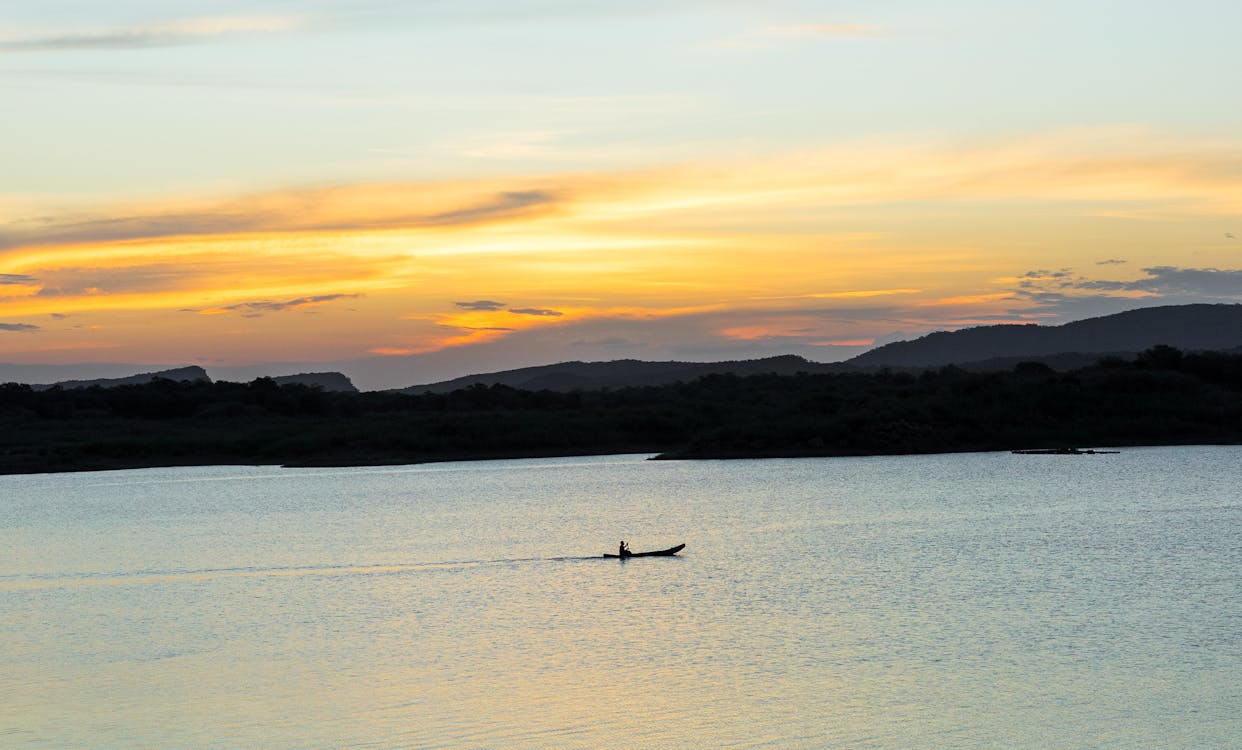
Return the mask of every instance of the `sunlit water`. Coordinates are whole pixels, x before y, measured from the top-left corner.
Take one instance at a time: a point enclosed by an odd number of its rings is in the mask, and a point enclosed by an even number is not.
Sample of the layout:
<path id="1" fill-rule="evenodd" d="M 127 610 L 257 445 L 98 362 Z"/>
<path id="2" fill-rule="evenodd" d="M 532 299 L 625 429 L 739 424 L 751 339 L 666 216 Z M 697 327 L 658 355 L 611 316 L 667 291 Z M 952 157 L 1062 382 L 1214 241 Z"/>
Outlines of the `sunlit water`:
<path id="1" fill-rule="evenodd" d="M 0 477 L 0 747 L 435 747 L 1239 748 L 1242 738 L 1242 447 L 1130 449 L 1116 456 L 963 455 L 719 462 L 654 462 L 631 456 L 324 470 L 220 467 Z M 637 550 L 688 544 L 680 558 L 600 560 L 623 537 Z"/>

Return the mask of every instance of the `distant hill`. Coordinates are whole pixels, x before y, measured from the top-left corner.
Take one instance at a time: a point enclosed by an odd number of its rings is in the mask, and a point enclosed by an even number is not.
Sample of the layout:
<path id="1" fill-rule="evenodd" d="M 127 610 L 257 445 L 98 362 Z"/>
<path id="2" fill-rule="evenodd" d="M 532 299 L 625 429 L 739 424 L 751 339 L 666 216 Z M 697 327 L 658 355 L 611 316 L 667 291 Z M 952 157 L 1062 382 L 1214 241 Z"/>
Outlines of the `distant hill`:
<path id="1" fill-rule="evenodd" d="M 88 388 L 96 386 L 103 387 L 114 387 L 145 384 L 157 379 L 165 379 L 178 382 L 185 381 L 202 381 L 211 382 L 210 378 L 202 367 L 196 366 L 186 366 L 155 372 L 143 373 L 125 377 L 84 380 L 68 380 L 50 384 L 32 386 L 38 390 L 47 389 L 59 386 L 64 389 Z"/>
<path id="2" fill-rule="evenodd" d="M 618 360 L 606 362 L 585 362 L 575 361 L 490 373 L 466 376 L 446 381 L 397 389 L 401 392 L 420 394 L 425 392 L 445 393 L 479 384 L 487 386 L 498 384 L 524 390 L 546 390 L 562 392 L 660 385 L 678 382 L 688 382 L 710 374 L 732 374 L 740 376 L 766 374 L 793 375 L 802 372 L 812 373 L 837 372 L 847 369 L 838 364 L 815 363 L 793 354 L 762 359 L 703 363 L 676 361 L 651 362 L 636 360 Z"/>
<path id="3" fill-rule="evenodd" d="M 338 372 L 316 372 L 272 377 L 272 380 L 281 385 L 290 384 L 296 384 L 320 388 L 325 391 L 336 392 L 348 392 L 355 393 L 359 391 L 347 376 Z"/>
<path id="4" fill-rule="evenodd" d="M 74 389 L 96 387 L 107 388 L 147 384 L 156 379 L 163 379 L 178 382 L 188 381 L 195 382 L 214 382 L 203 368 L 198 366 L 186 366 L 153 372 L 142 373 L 124 377 L 81 380 L 67 380 L 49 384 L 32 385 L 35 390 L 44 390 L 56 387 L 64 389 Z M 271 377 L 278 384 L 297 384 L 321 388 L 325 391 L 358 393 L 358 390 L 346 375 L 338 372 L 315 372 Z"/>
<path id="5" fill-rule="evenodd" d="M 1187 351 L 1232 350 L 1242 346 L 1242 304 L 1194 304 L 1145 308 L 1054 326 L 1024 325 L 997 325 L 969 328 L 951 332 L 936 332 L 911 341 L 897 342 L 876 348 L 849 360 L 847 364 L 859 368 L 898 367 L 938 367 L 950 364 L 980 363 L 986 360 L 1019 361 L 1024 358 L 1037 359 L 1072 353 L 1094 355 L 1135 353 L 1163 344 Z"/>
<path id="6" fill-rule="evenodd" d="M 762 374 L 832 373 L 887 368 L 918 370 L 952 364 L 974 371 L 1010 370 L 1020 361 L 1039 361 L 1058 371 L 1085 367 L 1106 356 L 1131 357 L 1161 343 L 1187 351 L 1242 351 L 1242 305 L 1197 304 L 1146 308 L 1054 326 L 1026 325 L 996 325 L 933 333 L 914 340 L 891 343 L 872 350 L 843 363 L 817 363 L 792 355 L 742 361 L 708 362 L 618 360 L 606 362 L 567 362 L 475 375 L 399 389 L 408 393 L 445 393 L 479 384 L 487 386 L 498 384 L 524 390 L 574 391 L 633 386 L 652 386 L 692 381 L 709 374 L 757 375 Z"/>

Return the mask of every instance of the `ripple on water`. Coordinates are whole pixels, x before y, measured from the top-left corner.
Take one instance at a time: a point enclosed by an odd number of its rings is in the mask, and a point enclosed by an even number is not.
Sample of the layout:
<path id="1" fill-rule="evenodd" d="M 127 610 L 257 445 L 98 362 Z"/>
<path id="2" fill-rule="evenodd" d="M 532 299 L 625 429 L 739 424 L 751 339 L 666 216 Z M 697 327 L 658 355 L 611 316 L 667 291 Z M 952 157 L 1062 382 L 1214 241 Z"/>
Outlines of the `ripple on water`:
<path id="1" fill-rule="evenodd" d="M 0 480 L 0 629 L 6 640 L 0 663 L 0 744 L 22 747 L 600 747 L 619 746 L 912 748 L 1227 747 L 1242 733 L 1236 675 L 1242 670 L 1241 520 L 1234 487 L 1242 485 L 1242 448 L 1147 450 L 1049 465 L 1006 454 L 673 464 L 620 457 L 324 471 L 205 467 Z M 637 549 L 688 543 L 683 556 L 625 561 L 593 559 L 623 536 Z"/>

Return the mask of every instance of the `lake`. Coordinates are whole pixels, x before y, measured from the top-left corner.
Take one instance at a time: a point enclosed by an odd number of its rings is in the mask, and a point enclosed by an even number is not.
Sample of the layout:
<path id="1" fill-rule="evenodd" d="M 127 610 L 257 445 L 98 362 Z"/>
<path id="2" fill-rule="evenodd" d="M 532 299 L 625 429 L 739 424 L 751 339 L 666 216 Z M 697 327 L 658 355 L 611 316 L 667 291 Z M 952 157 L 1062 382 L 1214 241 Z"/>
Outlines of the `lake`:
<path id="1" fill-rule="evenodd" d="M 491 748 L 713 747 L 718 748 L 1238 748 L 1242 734 L 1242 447 L 1127 448 L 1120 455 L 1023 456 L 1004 453 L 751 461 L 659 462 L 623 456 L 323 469 L 224 466 L 0 477 L 0 747 L 43 748 Z M 636 552 L 687 543 L 680 557 L 603 560 L 624 537 Z"/>

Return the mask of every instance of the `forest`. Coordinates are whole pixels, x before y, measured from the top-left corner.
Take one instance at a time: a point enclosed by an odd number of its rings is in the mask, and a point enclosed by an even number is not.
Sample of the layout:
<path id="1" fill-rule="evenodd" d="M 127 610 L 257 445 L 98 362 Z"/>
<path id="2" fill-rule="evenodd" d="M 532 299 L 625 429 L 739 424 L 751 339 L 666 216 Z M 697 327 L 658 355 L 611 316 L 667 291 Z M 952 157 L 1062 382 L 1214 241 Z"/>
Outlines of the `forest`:
<path id="1" fill-rule="evenodd" d="M 1060 373 L 1039 362 L 1021 362 L 1006 372 L 972 373 L 950 366 L 930 370 L 737 376 L 713 375 L 670 385 L 569 392 L 529 391 L 502 386 L 476 386 L 443 394 L 386 392 L 341 393 L 261 378 L 248 383 L 158 380 L 144 385 L 37 390 L 23 384 L 0 384 L 0 474 L 207 464 L 276 464 L 300 466 L 399 464 L 450 460 L 646 452 L 672 459 L 862 455 L 1169 444 L 1228 444 L 1242 442 L 1242 354 L 1190 353 L 1159 345 L 1132 359 L 1106 358 L 1088 367 Z"/>

